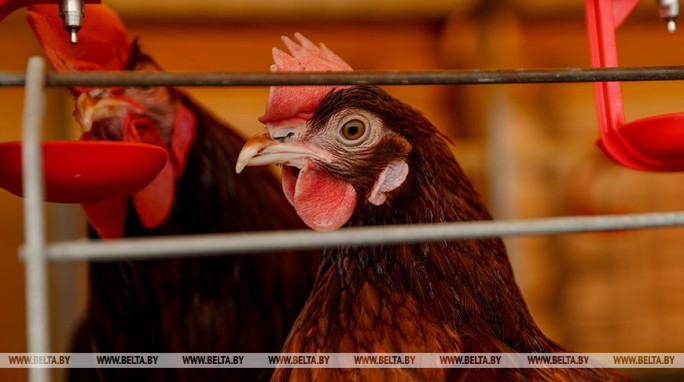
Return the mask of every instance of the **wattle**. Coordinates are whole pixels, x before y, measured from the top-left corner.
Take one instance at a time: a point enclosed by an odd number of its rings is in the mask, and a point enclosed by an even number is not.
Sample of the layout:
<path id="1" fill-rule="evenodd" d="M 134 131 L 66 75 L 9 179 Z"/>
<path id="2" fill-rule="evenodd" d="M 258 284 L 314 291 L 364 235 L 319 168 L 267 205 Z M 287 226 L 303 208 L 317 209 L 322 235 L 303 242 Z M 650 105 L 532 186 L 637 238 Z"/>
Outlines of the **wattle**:
<path id="1" fill-rule="evenodd" d="M 175 122 L 170 145 L 166 144 L 157 127 L 152 121 L 143 116 L 127 115 L 122 136 L 122 141 L 153 144 L 165 148 L 169 153 L 169 158 L 165 166 L 157 177 L 145 188 L 132 195 L 133 206 L 143 226 L 148 229 L 153 229 L 164 223 L 169 217 L 172 211 L 176 194 L 176 181 L 183 173 L 191 145 L 195 138 L 196 124 L 196 119 L 193 113 L 180 102 L 176 109 Z M 105 238 L 118 238 L 124 235 L 126 212 L 128 205 L 128 198 L 115 201 L 110 201 L 91 203 L 84 206 L 89 221 L 100 237 Z"/>
<path id="2" fill-rule="evenodd" d="M 297 213 L 307 226 L 317 231 L 329 231 L 337 229 L 344 225 L 349 220 L 353 213 L 357 202 L 357 195 L 353 186 L 334 177 L 308 160 L 297 176 L 288 168 L 283 169 L 282 181 L 284 193 L 287 199 L 294 207 Z"/>

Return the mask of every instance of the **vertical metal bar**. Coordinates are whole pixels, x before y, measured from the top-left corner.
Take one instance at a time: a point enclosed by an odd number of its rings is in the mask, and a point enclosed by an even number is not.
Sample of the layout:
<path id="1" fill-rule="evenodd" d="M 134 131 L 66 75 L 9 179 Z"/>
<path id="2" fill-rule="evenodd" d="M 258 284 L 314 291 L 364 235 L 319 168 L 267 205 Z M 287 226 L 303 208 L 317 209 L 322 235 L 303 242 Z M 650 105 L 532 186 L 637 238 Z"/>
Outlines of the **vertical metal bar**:
<path id="1" fill-rule="evenodd" d="M 26 80 L 22 125 L 22 161 L 24 204 L 24 232 L 25 280 L 27 308 L 27 349 L 29 353 L 44 353 L 49 351 L 47 285 L 47 266 L 45 228 L 43 205 L 44 193 L 41 141 L 41 124 L 45 108 L 45 61 L 39 57 L 31 57 L 28 62 Z M 49 368 L 29 368 L 29 381 L 34 382 L 50 381 Z"/>
<path id="2" fill-rule="evenodd" d="M 49 314 L 50 352 L 60 352 L 69 351 L 74 337 L 73 329 L 80 323 L 80 319 L 86 308 L 87 299 L 83 292 L 87 290 L 87 285 L 82 284 L 87 281 L 83 276 L 87 266 L 84 262 L 56 263 L 50 260 L 48 250 L 52 241 L 56 242 L 75 240 L 83 237 L 86 227 L 80 204 L 50 203 L 45 206 L 46 218 L 45 222 L 48 259 L 48 293 L 47 298 L 49 302 L 60 302 L 56 304 L 49 304 Z M 67 93 L 67 97 L 57 97 L 46 100 L 45 129 L 42 139 L 72 140 L 78 138 L 78 129 L 74 129 L 71 125 L 73 121 L 71 99 Z M 55 381 L 67 381 L 68 369 L 54 369 L 51 373 L 51 379 Z M 53 118 L 50 113 L 55 113 Z"/>

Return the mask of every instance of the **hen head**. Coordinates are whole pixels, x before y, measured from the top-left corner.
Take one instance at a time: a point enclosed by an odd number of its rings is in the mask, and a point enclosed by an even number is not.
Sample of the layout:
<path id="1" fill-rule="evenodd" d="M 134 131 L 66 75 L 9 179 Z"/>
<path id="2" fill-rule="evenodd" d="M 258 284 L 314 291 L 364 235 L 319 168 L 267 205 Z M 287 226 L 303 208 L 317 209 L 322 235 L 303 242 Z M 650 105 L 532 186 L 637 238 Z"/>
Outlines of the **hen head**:
<path id="1" fill-rule="evenodd" d="M 175 125 L 175 114 L 177 95 L 173 94 L 169 88 L 163 87 L 129 87 L 125 88 L 99 88 L 81 89 L 77 95 L 74 113 L 76 120 L 83 130 L 83 139 L 88 140 L 137 141 L 165 146 L 169 146 Z M 132 56 L 125 70 L 159 70 L 157 64 L 148 57 L 138 51 L 137 43 L 131 46 Z"/>
<path id="2" fill-rule="evenodd" d="M 315 230 L 324 231 L 336 229 L 347 223 L 358 206 L 370 205 L 382 206 L 404 182 L 409 172 L 408 156 L 412 149 L 410 140 L 412 124 L 422 116 L 376 87 L 333 87 L 309 86 L 305 87 L 272 87 L 265 116 L 259 119 L 266 124 L 267 130 L 248 141 L 241 152 L 237 166 L 238 173 L 246 166 L 274 164 L 283 165 L 282 183 L 285 195 L 305 223 Z M 350 70 L 349 66 L 323 46 L 319 48 L 300 35 L 296 35 L 302 46 L 284 38 L 293 56 L 274 49 L 275 66 L 271 70 L 289 69 L 311 71 Z M 297 65 L 298 60 L 305 60 Z"/>
<path id="3" fill-rule="evenodd" d="M 164 87 L 91 88 L 75 87 L 71 89 L 76 97 L 75 118 L 83 130 L 82 140 L 106 140 L 147 143 L 164 147 L 169 153 L 167 163 L 160 173 L 146 188 L 132 195 L 132 203 L 143 226 L 148 229 L 156 228 L 166 221 L 171 213 L 175 197 L 175 181 L 183 172 L 188 152 L 193 141 L 196 123 L 194 114 L 182 104 L 182 95 L 173 89 Z M 27 16 L 28 21 L 51 63 L 59 71 L 76 71 L 159 70 L 158 65 L 149 57 L 140 51 L 136 42 L 131 41 L 121 20 L 112 10 L 103 5 L 86 5 L 88 17 L 84 18 L 79 45 L 70 45 L 65 37 L 57 7 L 49 5 L 31 5 Z M 123 237 L 129 199 L 83 204 L 91 224 L 102 238 Z"/>

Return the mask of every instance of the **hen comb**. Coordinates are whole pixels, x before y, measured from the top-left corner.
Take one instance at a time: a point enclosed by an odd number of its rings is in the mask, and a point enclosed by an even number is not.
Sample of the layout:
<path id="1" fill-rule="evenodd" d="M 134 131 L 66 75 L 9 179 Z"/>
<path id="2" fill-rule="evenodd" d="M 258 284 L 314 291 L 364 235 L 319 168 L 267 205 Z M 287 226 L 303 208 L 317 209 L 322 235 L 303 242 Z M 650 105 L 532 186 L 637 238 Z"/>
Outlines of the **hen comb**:
<path id="1" fill-rule="evenodd" d="M 260 122 L 274 126 L 280 125 L 291 122 L 301 123 L 309 119 L 320 102 L 331 90 L 338 88 L 345 88 L 350 86 L 272 86 L 270 91 L 265 114 L 259 118 Z M 299 44 L 286 36 L 281 37 L 290 54 L 277 48 L 273 49 L 274 64 L 270 67 L 272 72 L 316 72 L 349 71 L 353 70 L 347 63 L 322 44 L 316 45 L 299 33 L 295 33 L 294 37 L 298 40 Z"/>
<path id="2" fill-rule="evenodd" d="M 83 25 L 79 33 L 79 41 L 77 45 L 71 45 L 65 31 L 63 30 L 58 8 L 53 4 L 33 5 L 28 7 L 27 19 L 42 48 L 55 69 L 59 71 L 104 70 L 125 70 L 128 61 L 132 43 L 120 18 L 111 9 L 104 5 L 86 5 L 85 16 L 83 20 Z"/>

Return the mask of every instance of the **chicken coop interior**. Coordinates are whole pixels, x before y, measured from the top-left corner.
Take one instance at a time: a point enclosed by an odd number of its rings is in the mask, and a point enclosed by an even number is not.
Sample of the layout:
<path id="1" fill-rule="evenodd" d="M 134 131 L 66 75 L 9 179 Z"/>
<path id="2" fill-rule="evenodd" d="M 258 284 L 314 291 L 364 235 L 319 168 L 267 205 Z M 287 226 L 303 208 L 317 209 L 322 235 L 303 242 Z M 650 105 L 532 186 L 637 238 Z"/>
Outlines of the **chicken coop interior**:
<path id="1" fill-rule="evenodd" d="M 358 71 L 423 71 L 459 69 L 588 68 L 591 64 L 583 1 L 559 0 L 547 1 L 425 0 L 369 1 L 253 0 L 249 1 L 187 0 L 105 0 L 122 18 L 131 33 L 164 70 L 180 72 L 267 72 L 272 61 L 271 48 L 281 45 L 280 36 L 300 32 L 313 41 L 324 43 Z M 508 220 L 679 211 L 684 209 L 684 174 L 633 170 L 615 164 L 595 145 L 599 135 L 593 83 L 588 82 L 455 85 L 383 85 L 390 94 L 421 111 L 451 140 L 453 153 L 484 198 L 496 220 Z M 684 228 L 671 227 L 583 233 L 505 237 L 505 241 L 517 281 L 537 323 L 554 341 L 573 351 L 598 353 L 661 352 L 684 353 L 684 280 Z M 0 353 L 27 352 L 27 325 L 24 263 L 17 254 L 24 240 L 22 199 L 3 190 L 0 194 L 0 312 Z M 653 1 L 642 1 L 616 33 L 620 67 L 678 66 L 684 61 L 684 26 L 670 34 Z M 87 294 L 87 261 L 48 263 L 50 340 L 52 352 L 67 352 L 74 327 L 85 311 Z M 269 86 L 197 87 L 183 89 L 215 115 L 249 137 L 264 129 L 257 118 L 263 114 Z M 684 111 L 684 84 L 676 80 L 622 82 L 625 120 Z M 0 23 L 0 71 L 25 71 L 28 57 L 44 54 L 26 22 L 26 10 L 18 10 Z M 43 139 L 76 140 L 81 133 L 73 117 L 74 101 L 67 87 L 48 87 Z M 45 203 L 48 242 L 86 238 L 86 220 L 79 204 Z M 0 87 L 0 141 L 21 140 L 24 87 Z M 683 370 L 629 369 L 624 372 L 643 381 L 671 381 L 684 379 Z M 0 380 L 28 380 L 27 369 L 0 369 Z M 64 369 L 53 370 L 56 380 L 64 379 Z"/>

